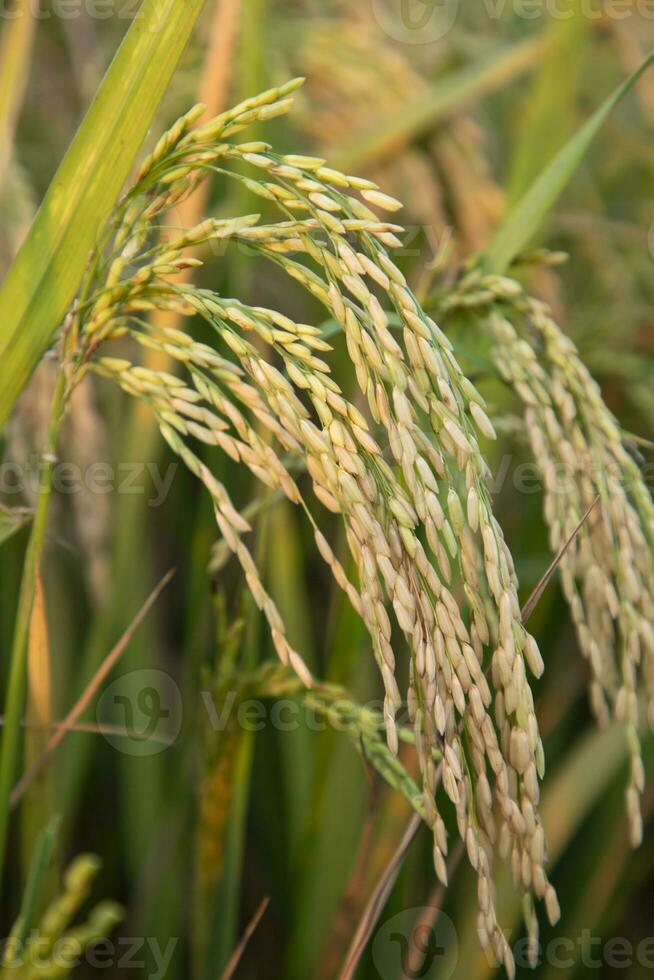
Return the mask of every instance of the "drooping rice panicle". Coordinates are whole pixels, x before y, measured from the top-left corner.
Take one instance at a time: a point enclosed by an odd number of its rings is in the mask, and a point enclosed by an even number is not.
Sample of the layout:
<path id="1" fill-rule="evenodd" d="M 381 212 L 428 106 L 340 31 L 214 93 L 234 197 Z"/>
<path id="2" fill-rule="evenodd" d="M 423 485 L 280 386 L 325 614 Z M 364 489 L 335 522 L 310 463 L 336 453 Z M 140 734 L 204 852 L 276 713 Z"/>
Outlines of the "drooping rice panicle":
<path id="1" fill-rule="evenodd" d="M 193 441 L 220 448 L 264 483 L 303 508 L 314 529 L 317 548 L 366 625 L 385 689 L 384 718 L 389 748 L 398 751 L 396 716 L 404 698 L 398 687 L 390 608 L 409 649 L 410 683 L 406 693 L 421 769 L 425 818 L 434 832 L 434 864 L 440 879 L 446 881 L 447 832 L 435 798 L 439 780 L 456 810 L 458 829 L 478 878 L 479 934 L 512 972 L 512 952 L 498 924 L 493 881 L 494 849 L 511 859 L 517 886 L 544 899 L 551 921 L 558 915 L 555 893 L 546 876 L 546 846 L 538 815 L 539 783 L 545 765 L 528 676 L 543 671 L 538 647 L 521 622 L 513 560 L 492 509 L 480 439 L 495 437 L 480 395 L 462 373 L 447 337 L 422 309 L 390 255 L 402 229 L 371 210 L 396 211 L 400 205 L 370 181 L 342 174 L 316 158 L 278 155 L 264 142 L 234 144 L 230 138 L 249 124 L 287 110 L 296 81 L 246 102 L 197 129 L 195 109 L 163 136 L 123 198 L 88 270 L 69 331 L 74 381 L 90 369 L 116 380 L 126 392 L 150 404 L 165 440 L 210 492 L 221 534 L 242 565 L 251 592 L 268 621 L 279 657 L 309 686 L 312 676 L 288 640 L 281 618 L 242 539 L 249 529 L 218 480 L 192 447 Z M 355 406 L 330 374 L 330 346 L 316 326 L 297 323 L 282 313 L 174 280 L 177 272 L 200 260 L 187 254 L 191 247 L 232 242 L 245 243 L 317 298 L 341 328 L 367 412 Z M 163 242 L 154 232 L 159 220 L 212 171 L 234 179 L 280 211 L 280 220 L 262 226 L 257 215 L 206 221 Z M 161 349 L 186 368 L 188 381 L 109 354 L 107 342 L 130 337 L 139 345 Z M 216 347 L 195 341 L 189 333 L 150 324 L 146 315 L 155 308 L 202 317 L 215 331 Z M 350 582 L 320 527 L 321 506 L 341 516 L 358 581 Z M 313 500 L 305 500 L 283 454 L 303 460 L 311 480 Z M 439 770 L 433 748 L 443 754 Z"/>
<path id="2" fill-rule="evenodd" d="M 508 279 L 472 275 L 459 286 L 460 301 L 452 297 L 447 304 L 477 307 L 479 320 L 492 338 L 495 361 L 502 376 L 514 388 L 523 403 L 526 432 L 543 477 L 545 519 L 549 528 L 551 549 L 557 553 L 597 497 L 600 502 L 560 560 L 561 587 L 570 606 L 581 650 L 590 665 L 590 702 L 598 722 L 604 726 L 612 717 L 625 725 L 631 757 L 630 779 L 626 798 L 632 844 L 638 846 L 643 832 L 639 801 L 645 782 L 639 735 L 639 690 L 641 673 L 647 696 L 650 724 L 654 724 L 654 503 L 635 460 L 625 446 L 619 425 L 604 402 L 600 389 L 583 363 L 572 341 L 562 332 L 544 303 L 525 296 L 518 284 Z"/>

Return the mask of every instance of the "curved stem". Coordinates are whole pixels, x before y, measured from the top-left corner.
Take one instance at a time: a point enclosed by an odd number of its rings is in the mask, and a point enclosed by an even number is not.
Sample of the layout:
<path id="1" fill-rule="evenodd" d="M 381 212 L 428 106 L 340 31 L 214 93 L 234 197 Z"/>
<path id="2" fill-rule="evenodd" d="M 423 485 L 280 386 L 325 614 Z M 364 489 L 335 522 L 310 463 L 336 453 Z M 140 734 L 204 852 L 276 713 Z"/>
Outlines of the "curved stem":
<path id="1" fill-rule="evenodd" d="M 10 807 L 9 802 L 12 785 L 17 771 L 20 746 L 20 732 L 25 696 L 28 638 L 37 577 L 42 555 L 56 460 L 55 454 L 59 430 L 64 411 L 66 390 L 66 374 L 63 369 L 59 372 L 54 392 L 45 451 L 43 457 L 44 464 L 38 500 L 25 558 L 12 648 L 5 708 L 5 724 L 0 745 L 0 882 L 3 875 Z"/>

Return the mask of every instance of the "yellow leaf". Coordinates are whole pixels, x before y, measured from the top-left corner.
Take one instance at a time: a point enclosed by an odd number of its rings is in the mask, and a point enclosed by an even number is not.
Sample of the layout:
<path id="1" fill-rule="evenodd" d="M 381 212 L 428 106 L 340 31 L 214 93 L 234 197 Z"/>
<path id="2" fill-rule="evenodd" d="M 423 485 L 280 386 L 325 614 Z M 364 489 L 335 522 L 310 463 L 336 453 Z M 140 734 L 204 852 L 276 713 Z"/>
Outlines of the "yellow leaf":
<path id="1" fill-rule="evenodd" d="M 28 646 L 29 711 L 31 721 L 39 726 L 48 727 L 51 722 L 51 675 L 47 623 L 43 585 L 40 573 L 37 574 L 35 594 L 31 617 Z"/>

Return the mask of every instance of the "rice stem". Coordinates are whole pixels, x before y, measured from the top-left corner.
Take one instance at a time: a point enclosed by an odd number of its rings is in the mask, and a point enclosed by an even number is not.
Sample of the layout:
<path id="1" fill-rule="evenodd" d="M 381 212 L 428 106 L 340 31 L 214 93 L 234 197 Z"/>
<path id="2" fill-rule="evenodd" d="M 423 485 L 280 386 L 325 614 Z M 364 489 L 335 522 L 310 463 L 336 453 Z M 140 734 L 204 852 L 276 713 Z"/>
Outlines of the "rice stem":
<path id="1" fill-rule="evenodd" d="M 25 698 L 27 653 L 28 638 L 37 577 L 43 551 L 56 458 L 55 454 L 60 426 L 63 416 L 67 388 L 65 371 L 61 370 L 58 376 L 53 396 L 50 420 L 43 459 L 44 463 L 38 500 L 25 557 L 11 656 L 9 677 L 5 709 L 5 722 L 0 749 L 0 882 L 3 875 L 10 807 L 9 803 L 12 785 L 18 767 L 21 721 Z"/>

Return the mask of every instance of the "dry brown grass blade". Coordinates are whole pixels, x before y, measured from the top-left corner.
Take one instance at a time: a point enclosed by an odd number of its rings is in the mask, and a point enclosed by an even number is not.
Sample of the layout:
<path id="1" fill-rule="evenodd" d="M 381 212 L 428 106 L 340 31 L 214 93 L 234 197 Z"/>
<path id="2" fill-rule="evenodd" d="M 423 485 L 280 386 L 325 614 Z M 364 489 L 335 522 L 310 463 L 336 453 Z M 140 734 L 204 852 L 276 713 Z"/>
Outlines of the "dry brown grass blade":
<path id="1" fill-rule="evenodd" d="M 403 837 L 385 871 L 371 895 L 348 951 L 344 965 L 339 975 L 339 980 L 352 980 L 361 956 L 368 942 L 400 871 L 401 867 L 410 845 L 415 837 L 423 821 L 418 815 L 414 814 L 408 824 Z"/>
<path id="2" fill-rule="evenodd" d="M 600 500 L 599 494 L 591 504 L 582 518 L 548 568 L 525 604 L 521 612 L 521 616 L 523 624 L 529 620 L 545 589 L 561 560 L 579 532 Z"/>
<path id="3" fill-rule="evenodd" d="M 232 58 L 238 27 L 241 4 L 241 0 L 216 0 L 215 7 L 210 33 L 203 75 L 200 88 L 200 101 L 207 106 L 206 114 L 207 119 L 218 114 L 225 108 L 231 74 Z"/>
<path id="4" fill-rule="evenodd" d="M 64 720 L 58 721 L 54 720 L 46 725 L 31 722 L 26 719 L 21 722 L 21 727 L 27 730 L 42 732 L 63 729 L 68 733 L 79 733 L 134 738 L 135 734 L 133 730 L 120 725 L 104 724 L 88 722 L 79 722 L 67 725 Z M 164 745 L 173 745 L 173 740 L 164 736 L 160 736 L 155 733 L 148 737 L 153 742 Z M 5 717 L 0 714 L 0 728 L 5 724 Z"/>
<path id="5" fill-rule="evenodd" d="M 246 928 L 244 933 L 233 953 L 222 976 L 221 980 L 229 980 L 233 977 L 244 952 L 252 936 L 256 930 L 266 910 L 270 900 L 269 897 L 265 897 L 260 904 Z"/>
<path id="6" fill-rule="evenodd" d="M 12 808 L 17 804 L 31 783 L 63 740 L 71 725 L 75 724 L 81 715 L 85 711 L 120 658 L 133 636 L 140 626 L 175 573 L 175 569 L 170 569 L 163 577 L 151 593 L 119 640 L 103 661 L 87 686 L 68 713 L 59 727 L 49 740 L 43 752 L 23 775 L 14 788 L 10 800 Z"/>
<path id="7" fill-rule="evenodd" d="M 198 101 L 206 106 L 204 116 L 198 121 L 200 125 L 217 115 L 226 108 L 229 92 L 233 54 L 237 36 L 241 5 L 241 0 L 216 0 L 207 47 L 203 73 L 198 93 Z M 179 205 L 176 212 L 182 227 L 192 227 L 200 221 L 205 212 L 205 207 L 210 189 L 210 181 L 203 181 L 195 191 Z M 187 270 L 188 279 L 192 270 Z"/>

